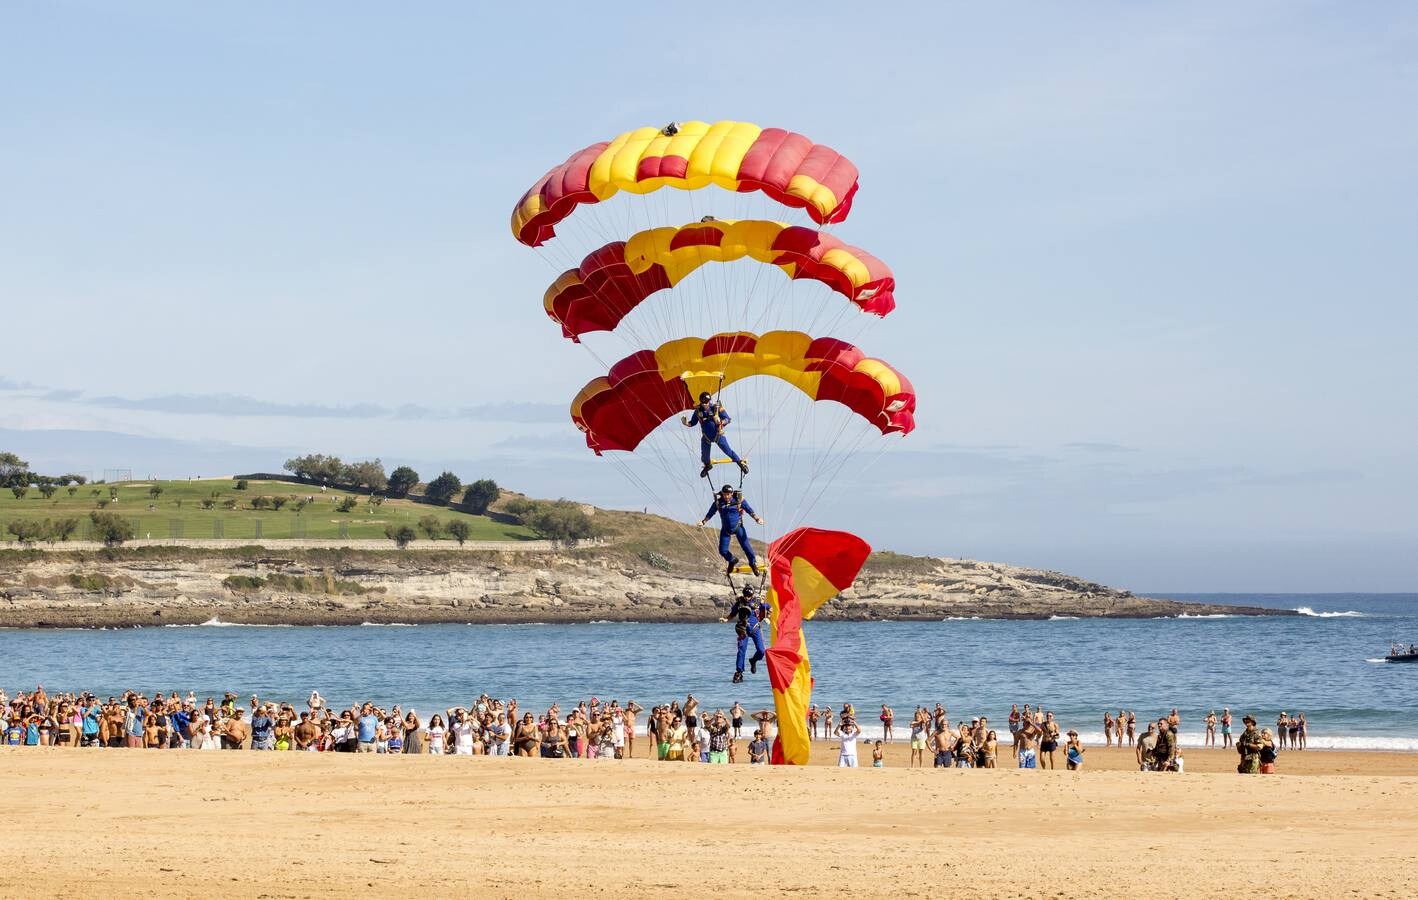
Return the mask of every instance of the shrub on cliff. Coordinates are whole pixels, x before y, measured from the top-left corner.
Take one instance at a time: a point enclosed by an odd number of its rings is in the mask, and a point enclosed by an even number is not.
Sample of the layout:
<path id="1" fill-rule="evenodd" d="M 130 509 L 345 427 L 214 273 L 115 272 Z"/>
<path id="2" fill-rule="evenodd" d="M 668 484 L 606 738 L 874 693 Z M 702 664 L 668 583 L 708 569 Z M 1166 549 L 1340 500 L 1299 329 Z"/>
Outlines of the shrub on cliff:
<path id="1" fill-rule="evenodd" d="M 470 534 L 471 530 L 467 522 L 462 520 L 456 520 L 448 524 L 447 529 L 451 536 L 456 539 L 460 547 L 464 545 Z"/>
<path id="2" fill-rule="evenodd" d="M 581 505 L 565 499 L 550 502 L 525 499 L 519 499 L 508 504 L 508 511 L 539 536 L 550 541 L 574 546 L 578 541 L 600 536 L 601 530 L 586 512 Z"/>
<path id="3" fill-rule="evenodd" d="M 436 540 L 443 532 L 444 526 L 441 520 L 435 516 L 430 515 L 419 518 L 417 525 L 418 529 L 430 540 Z"/>
<path id="4" fill-rule="evenodd" d="M 134 537 L 134 532 L 131 522 L 115 513 L 105 512 L 92 512 L 90 515 L 95 539 L 99 540 L 107 546 L 118 546 Z"/>
<path id="5" fill-rule="evenodd" d="M 389 525 L 385 527 L 385 535 L 395 543 L 398 548 L 402 549 L 406 548 L 415 539 L 417 535 L 413 528 L 407 525 L 397 526 Z"/>

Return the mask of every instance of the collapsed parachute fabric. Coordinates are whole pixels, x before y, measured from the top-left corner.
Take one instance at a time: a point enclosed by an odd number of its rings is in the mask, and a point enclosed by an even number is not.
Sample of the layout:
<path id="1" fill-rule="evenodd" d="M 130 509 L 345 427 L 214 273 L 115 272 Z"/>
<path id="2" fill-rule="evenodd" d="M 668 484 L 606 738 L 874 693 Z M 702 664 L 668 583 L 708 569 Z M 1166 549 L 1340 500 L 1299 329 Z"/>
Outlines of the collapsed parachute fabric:
<path id="1" fill-rule="evenodd" d="M 710 123 L 692 121 L 665 128 L 646 127 L 627 132 L 608 142 L 596 143 L 578 152 L 537 181 L 521 198 L 511 218 L 512 231 L 520 242 L 535 248 L 555 236 L 555 225 L 570 215 L 578 205 L 602 202 L 620 191 L 644 194 L 666 187 L 693 191 L 713 184 L 735 192 L 759 191 L 789 207 L 805 209 L 814 222 L 825 225 L 846 219 L 859 183 L 857 167 L 834 150 L 814 143 L 801 134 L 734 121 Z"/>
<path id="2" fill-rule="evenodd" d="M 877 257 L 814 229 L 761 220 L 737 221 L 712 219 L 684 226 L 654 228 L 604 246 L 587 255 L 578 268 L 563 273 L 543 295 L 546 313 L 561 326 L 566 337 L 576 341 L 587 332 L 615 330 L 625 316 L 651 295 L 672 288 L 696 269 L 710 262 L 728 263 L 745 257 L 780 268 L 790 279 L 818 280 L 866 312 L 883 318 L 894 309 L 894 275 Z"/>
<path id="3" fill-rule="evenodd" d="M 571 419 L 586 436 L 587 445 L 599 455 L 606 450 L 634 450 L 643 439 L 671 416 L 692 409 L 700 391 L 715 392 L 741 379 L 762 375 L 778 378 L 797 388 L 814 401 L 834 401 L 847 407 L 886 434 L 911 432 L 914 428 L 915 392 L 907 378 L 883 361 L 866 357 L 857 347 L 834 338 L 815 338 L 797 331 L 772 331 L 760 336 L 746 332 L 719 333 L 709 338 L 685 338 L 633 354 L 613 365 L 607 376 L 591 380 L 572 402 Z"/>
<path id="4" fill-rule="evenodd" d="M 814 682 L 802 622 L 811 619 L 821 605 L 849 588 L 872 550 L 866 542 L 850 533 L 801 527 L 775 540 L 768 549 L 771 585 L 767 598 L 772 610 L 772 642 L 765 656 L 777 714 L 778 734 L 772 747 L 772 764 L 807 765 L 811 745 L 805 720 Z"/>

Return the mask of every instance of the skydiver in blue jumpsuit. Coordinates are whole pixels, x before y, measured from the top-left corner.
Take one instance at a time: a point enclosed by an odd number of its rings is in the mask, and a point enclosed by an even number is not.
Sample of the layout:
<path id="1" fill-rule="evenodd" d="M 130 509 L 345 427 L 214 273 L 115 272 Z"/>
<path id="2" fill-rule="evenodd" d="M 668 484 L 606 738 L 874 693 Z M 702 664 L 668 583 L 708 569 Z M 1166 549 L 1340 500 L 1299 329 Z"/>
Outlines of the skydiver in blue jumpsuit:
<path id="1" fill-rule="evenodd" d="M 682 417 L 681 421 L 688 427 L 700 426 L 701 432 L 701 459 L 703 466 L 699 477 L 707 477 L 712 469 L 711 452 L 716 446 L 726 454 L 728 458 L 738 466 L 743 474 L 748 474 L 748 466 L 730 446 L 723 432 L 732 420 L 720 403 L 714 402 L 710 393 L 702 392 L 699 396 L 699 402 L 689 417 Z"/>
<path id="2" fill-rule="evenodd" d="M 755 654 L 749 659 L 750 673 L 756 673 L 757 663 L 765 657 L 765 649 L 761 632 L 761 617 L 767 604 L 754 600 L 754 589 L 750 586 L 745 586 L 740 596 L 736 597 L 729 612 L 721 621 L 735 621 L 737 638 L 736 670 L 732 680 L 735 684 L 742 682 L 745 659 L 748 642 L 752 641 L 755 647 Z"/>
<path id="3" fill-rule="evenodd" d="M 731 575 L 739 559 L 729 551 L 731 538 L 736 538 L 747 558 L 752 571 L 756 576 L 761 574 L 756 563 L 756 556 L 751 546 L 747 531 L 741 518 L 746 514 L 762 526 L 763 520 L 731 485 L 724 485 L 699 524 L 702 528 L 717 512 L 721 520 L 719 553 L 728 564 L 726 573 Z"/>

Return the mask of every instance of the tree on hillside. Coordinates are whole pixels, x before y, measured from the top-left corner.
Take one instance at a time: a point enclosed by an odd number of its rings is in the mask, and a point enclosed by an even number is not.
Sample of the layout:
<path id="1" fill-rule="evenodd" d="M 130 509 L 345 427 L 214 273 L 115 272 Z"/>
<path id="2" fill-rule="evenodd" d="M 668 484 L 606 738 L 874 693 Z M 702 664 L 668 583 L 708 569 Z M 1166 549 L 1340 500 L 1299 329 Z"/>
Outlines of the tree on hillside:
<path id="1" fill-rule="evenodd" d="M 10 487 L 10 489 L 14 497 L 18 500 L 24 498 L 28 492 L 29 488 L 24 485 L 15 484 Z"/>
<path id="2" fill-rule="evenodd" d="M 78 530 L 79 520 L 73 517 L 65 517 L 52 522 L 46 518 L 44 523 L 46 540 L 51 543 L 68 541 L 71 536 Z"/>
<path id="3" fill-rule="evenodd" d="M 337 457 L 320 454 L 308 454 L 310 455 L 288 459 L 282 467 L 302 479 L 319 483 L 341 483 L 345 472 L 345 467 L 341 460 Z"/>
<path id="4" fill-rule="evenodd" d="M 388 487 L 388 481 L 381 461 L 377 458 L 373 460 L 350 464 L 344 468 L 342 482 L 355 487 L 362 487 L 372 492 L 383 491 Z"/>
<path id="5" fill-rule="evenodd" d="M 105 512 L 91 512 L 90 517 L 93 527 L 95 538 L 101 541 L 107 546 L 117 546 L 128 540 L 133 539 L 134 533 L 131 522 L 115 513 Z"/>
<path id="6" fill-rule="evenodd" d="M 456 539 L 460 547 L 464 545 L 470 534 L 471 530 L 469 525 L 465 520 L 458 519 L 448 524 L 447 529 L 451 536 Z"/>
<path id="7" fill-rule="evenodd" d="M 490 506 L 500 498 L 500 488 L 495 481 L 488 479 L 481 479 L 468 485 L 462 497 L 462 508 L 469 513 L 476 515 L 484 515 Z"/>
<path id="8" fill-rule="evenodd" d="M 419 474 L 409 466 L 399 466 L 388 476 L 387 491 L 390 496 L 397 498 L 406 498 L 410 490 L 419 483 Z"/>
<path id="9" fill-rule="evenodd" d="M 29 482 L 29 464 L 12 452 L 0 452 L 0 487 L 27 486 Z"/>
<path id="10" fill-rule="evenodd" d="M 582 540 L 598 537 L 602 531 L 579 504 L 563 499 L 552 502 L 519 499 L 508 504 L 508 511 L 539 536 L 551 541 L 573 545 Z"/>
<path id="11" fill-rule="evenodd" d="M 149 488 L 148 493 L 151 498 L 156 499 L 164 492 L 162 486 L 158 484 L 152 484 Z"/>
<path id="12" fill-rule="evenodd" d="M 419 530 L 423 532 L 428 539 L 435 540 L 440 536 L 443 530 L 443 523 L 438 517 L 431 515 L 420 517 L 417 524 Z"/>
<path id="13" fill-rule="evenodd" d="M 460 479 L 452 473 L 446 471 L 428 484 L 425 490 L 425 497 L 432 502 L 442 504 L 448 503 L 451 499 L 462 487 Z"/>
<path id="14" fill-rule="evenodd" d="M 51 498 L 57 490 L 57 485 L 47 482 L 39 485 L 38 489 L 42 497 L 47 500 Z"/>

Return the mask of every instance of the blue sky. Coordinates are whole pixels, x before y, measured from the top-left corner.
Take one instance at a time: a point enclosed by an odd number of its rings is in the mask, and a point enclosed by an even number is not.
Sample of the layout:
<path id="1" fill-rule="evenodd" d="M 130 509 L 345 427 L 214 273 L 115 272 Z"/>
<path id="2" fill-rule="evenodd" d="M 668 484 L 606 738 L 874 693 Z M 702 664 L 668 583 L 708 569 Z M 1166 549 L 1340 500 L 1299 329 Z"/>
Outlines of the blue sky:
<path id="1" fill-rule="evenodd" d="M 582 450 L 562 411 L 598 362 L 560 338 L 539 309 L 549 262 L 511 240 L 506 219 L 523 189 L 572 150 L 629 128 L 673 120 L 734 118 L 787 127 L 844 151 L 863 171 L 858 204 L 836 233 L 884 258 L 897 274 L 899 310 L 880 324 L 853 323 L 851 337 L 911 375 L 921 397 L 920 428 L 869 468 L 843 475 L 815 524 L 851 527 L 877 546 L 1056 568 L 1143 590 L 1413 590 L 1418 582 L 1418 426 L 1414 340 L 1418 330 L 1418 11 L 1407 3 L 1079 4 L 1000 8 L 949 4 L 873 8 L 859 4 L 767 5 L 721 20 L 570 4 L 426 4 L 396 16 L 377 4 L 309 6 L 7 2 L 0 14 L 0 445 L 19 449 L 39 468 L 183 475 L 273 468 L 291 453 L 314 449 L 493 478 L 524 491 L 636 508 L 648 502 L 615 466 Z"/>

